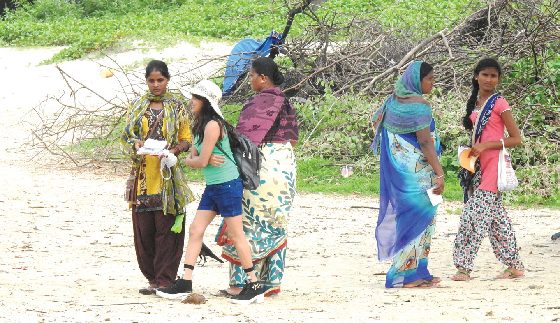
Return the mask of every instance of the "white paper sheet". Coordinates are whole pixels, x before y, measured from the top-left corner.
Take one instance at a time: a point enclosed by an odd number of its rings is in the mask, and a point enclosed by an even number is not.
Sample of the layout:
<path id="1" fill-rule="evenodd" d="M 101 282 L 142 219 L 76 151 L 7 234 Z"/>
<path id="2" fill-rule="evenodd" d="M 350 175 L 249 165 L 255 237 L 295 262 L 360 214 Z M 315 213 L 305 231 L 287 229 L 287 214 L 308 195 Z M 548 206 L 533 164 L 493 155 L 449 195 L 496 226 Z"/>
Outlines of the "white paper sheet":
<path id="1" fill-rule="evenodd" d="M 435 206 L 444 201 L 442 195 L 440 195 L 433 193 L 433 191 L 434 187 L 433 187 L 429 189 L 428 188 L 427 193 L 433 206 Z"/>
<path id="2" fill-rule="evenodd" d="M 145 141 L 143 146 L 137 150 L 137 154 L 140 155 L 148 155 L 159 156 L 160 153 L 166 148 L 167 144 L 168 143 L 164 140 L 158 141 L 160 140 L 155 140 L 150 138 Z"/>

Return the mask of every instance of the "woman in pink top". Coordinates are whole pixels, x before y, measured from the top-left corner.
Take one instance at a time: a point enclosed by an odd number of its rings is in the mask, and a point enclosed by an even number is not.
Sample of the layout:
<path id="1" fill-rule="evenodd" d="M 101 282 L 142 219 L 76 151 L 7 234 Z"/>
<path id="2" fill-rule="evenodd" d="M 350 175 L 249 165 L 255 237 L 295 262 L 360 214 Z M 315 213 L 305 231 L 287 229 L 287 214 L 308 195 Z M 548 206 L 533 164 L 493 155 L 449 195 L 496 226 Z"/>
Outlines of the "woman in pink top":
<path id="1" fill-rule="evenodd" d="M 458 271 L 451 279 L 458 281 L 465 281 L 470 279 L 470 274 L 473 268 L 474 260 L 484 236 L 488 234 L 494 253 L 498 260 L 507 266 L 503 273 L 495 278 L 502 279 L 520 277 L 524 275 L 524 267 L 520 259 L 519 252 L 511 220 L 504 209 L 502 195 L 497 189 L 498 167 L 499 153 L 502 148 L 502 138 L 507 149 L 521 144 L 521 137 L 509 105 L 505 99 L 495 92 L 502 73 L 499 63 L 495 59 L 487 58 L 480 61 L 475 68 L 472 82 L 473 86 L 472 94 L 467 103 L 467 112 L 463 120 L 464 128 L 473 132 L 472 150 L 470 156 L 478 156 L 477 170 L 474 175 L 469 175 L 465 169 L 460 172 L 461 184 L 464 188 L 466 204 L 461 214 L 460 225 L 455 241 L 453 253 L 454 264 Z M 504 129 L 506 129 L 510 137 L 504 138 Z"/>

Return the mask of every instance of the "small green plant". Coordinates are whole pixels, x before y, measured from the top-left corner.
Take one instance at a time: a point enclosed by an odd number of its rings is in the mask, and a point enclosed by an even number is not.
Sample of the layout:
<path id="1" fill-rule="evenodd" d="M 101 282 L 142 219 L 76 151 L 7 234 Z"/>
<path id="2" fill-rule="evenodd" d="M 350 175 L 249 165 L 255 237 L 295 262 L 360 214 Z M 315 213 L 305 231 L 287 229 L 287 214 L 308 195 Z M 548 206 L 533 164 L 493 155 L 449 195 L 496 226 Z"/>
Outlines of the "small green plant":
<path id="1" fill-rule="evenodd" d="M 341 175 L 341 167 L 344 165 L 332 159 L 328 159 L 317 157 L 302 156 L 297 159 L 297 184 L 298 190 L 306 192 L 336 193 L 341 194 L 375 195 L 379 195 L 379 177 L 378 173 L 371 173 L 358 170 L 352 175 L 346 178 Z"/>
<path id="2" fill-rule="evenodd" d="M 445 209 L 446 213 L 451 214 L 460 215 L 462 211 L 462 208 L 457 208 L 455 209 Z"/>

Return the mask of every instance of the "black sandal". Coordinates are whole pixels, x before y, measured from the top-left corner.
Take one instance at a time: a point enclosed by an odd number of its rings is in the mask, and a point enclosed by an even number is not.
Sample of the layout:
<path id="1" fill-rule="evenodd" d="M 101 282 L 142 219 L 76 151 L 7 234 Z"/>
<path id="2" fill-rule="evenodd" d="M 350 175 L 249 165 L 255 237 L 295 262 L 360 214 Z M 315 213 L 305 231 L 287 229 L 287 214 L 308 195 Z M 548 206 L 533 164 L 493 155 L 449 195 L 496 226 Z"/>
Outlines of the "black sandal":
<path id="1" fill-rule="evenodd" d="M 220 290 L 217 292 L 211 294 L 214 296 L 221 297 L 230 298 L 235 295 L 228 292 L 227 289 L 222 289 L 224 290 Z"/>
<path id="2" fill-rule="evenodd" d="M 139 293 L 145 295 L 151 295 L 156 293 L 156 287 L 151 285 L 150 286 L 143 288 L 139 289 Z"/>

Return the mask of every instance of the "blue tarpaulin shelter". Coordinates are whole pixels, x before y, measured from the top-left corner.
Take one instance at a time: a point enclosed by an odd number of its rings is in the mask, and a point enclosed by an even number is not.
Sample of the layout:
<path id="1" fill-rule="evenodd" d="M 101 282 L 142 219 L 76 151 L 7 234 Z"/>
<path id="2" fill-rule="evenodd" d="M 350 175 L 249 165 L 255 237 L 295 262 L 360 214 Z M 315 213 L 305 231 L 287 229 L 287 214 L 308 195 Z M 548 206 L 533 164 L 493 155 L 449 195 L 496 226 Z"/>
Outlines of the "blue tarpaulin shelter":
<path id="1" fill-rule="evenodd" d="M 223 97 L 228 96 L 236 87 L 236 83 L 239 77 L 250 69 L 252 60 L 258 56 L 267 56 L 270 52 L 272 46 L 278 44 L 283 35 L 273 30 L 270 35 L 266 39 L 259 41 L 252 39 L 245 39 L 237 43 L 232 50 L 227 62 L 226 67 L 223 84 Z"/>

